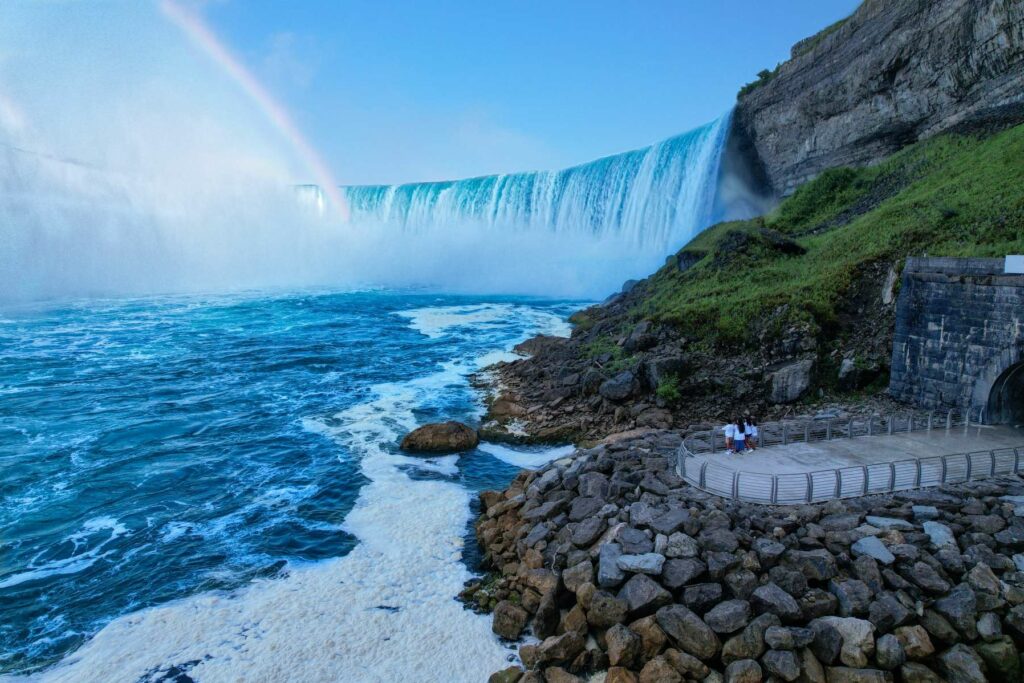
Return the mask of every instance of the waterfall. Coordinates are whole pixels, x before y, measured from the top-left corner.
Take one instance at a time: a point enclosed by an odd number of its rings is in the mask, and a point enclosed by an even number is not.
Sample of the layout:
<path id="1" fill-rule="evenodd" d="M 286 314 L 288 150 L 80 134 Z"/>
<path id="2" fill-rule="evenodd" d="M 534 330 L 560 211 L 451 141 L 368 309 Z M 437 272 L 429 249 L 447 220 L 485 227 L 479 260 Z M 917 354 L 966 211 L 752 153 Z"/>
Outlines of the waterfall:
<path id="1" fill-rule="evenodd" d="M 608 238 L 659 257 L 679 247 L 712 221 L 719 167 L 729 124 L 728 114 L 704 126 L 641 149 L 610 156 L 559 171 L 514 173 L 458 180 L 397 185 L 351 186 L 342 188 L 354 225 L 417 233 L 442 233 L 455 227 L 485 231 L 573 234 L 599 239 Z"/>

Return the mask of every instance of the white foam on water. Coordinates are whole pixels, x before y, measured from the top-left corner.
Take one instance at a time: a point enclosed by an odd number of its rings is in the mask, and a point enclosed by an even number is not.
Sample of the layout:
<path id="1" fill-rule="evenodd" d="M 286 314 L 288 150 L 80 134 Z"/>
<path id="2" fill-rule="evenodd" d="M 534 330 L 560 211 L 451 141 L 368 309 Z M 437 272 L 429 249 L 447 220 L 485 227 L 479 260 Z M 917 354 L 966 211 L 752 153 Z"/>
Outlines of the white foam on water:
<path id="1" fill-rule="evenodd" d="M 570 445 L 540 448 L 512 447 L 495 443 L 483 442 L 479 444 L 478 449 L 502 461 L 514 466 L 526 469 L 537 469 L 552 461 L 572 454 L 575 450 L 575 446 Z"/>
<path id="2" fill-rule="evenodd" d="M 147 675 L 193 661 L 186 673 L 198 683 L 316 681 L 392 682 L 410 679 L 480 682 L 514 658 L 514 651 L 503 646 L 490 630 L 490 620 L 464 609 L 455 597 L 471 574 L 462 561 L 464 535 L 470 516 L 471 492 L 449 480 L 414 480 L 405 473 L 411 467 L 447 474 L 456 474 L 457 457 L 415 458 L 391 452 L 398 437 L 416 426 L 414 410 L 465 378 L 482 360 L 445 363 L 438 372 L 404 382 L 373 386 L 374 399 L 327 418 L 306 418 L 301 422 L 307 430 L 330 437 L 359 458 L 361 472 L 368 480 L 342 527 L 360 541 L 347 556 L 308 565 L 292 566 L 284 578 L 261 579 L 231 593 L 205 593 L 117 618 L 57 666 L 29 677 L 33 680 L 72 683 L 95 681 L 134 683 Z M 519 307 L 531 313 L 523 327 L 547 318 L 547 329 L 557 328 L 555 316 Z M 535 462 L 541 455 L 499 451 L 504 457 Z"/>
<path id="3" fill-rule="evenodd" d="M 479 304 L 477 305 L 427 307 L 397 312 L 396 315 L 408 319 L 412 328 L 433 339 L 444 337 L 456 328 L 468 327 L 477 328 L 491 324 L 506 322 L 512 320 L 527 322 L 534 334 L 544 334 L 562 336 L 568 336 L 572 326 L 561 318 L 526 306 L 511 304 Z"/>
<path id="4" fill-rule="evenodd" d="M 51 576 L 76 574 L 90 567 L 99 560 L 112 554 L 114 550 L 103 552 L 104 547 L 117 538 L 128 533 L 128 528 L 115 519 L 105 516 L 86 520 L 81 529 L 65 539 L 74 545 L 76 553 L 69 557 L 48 561 L 36 566 L 30 565 L 27 571 L 17 573 L 0 580 L 0 589 L 12 587 L 27 582 L 43 579 Z M 97 534 L 108 529 L 110 534 L 93 547 L 81 553 L 77 552 L 79 548 L 88 546 L 89 541 Z"/>

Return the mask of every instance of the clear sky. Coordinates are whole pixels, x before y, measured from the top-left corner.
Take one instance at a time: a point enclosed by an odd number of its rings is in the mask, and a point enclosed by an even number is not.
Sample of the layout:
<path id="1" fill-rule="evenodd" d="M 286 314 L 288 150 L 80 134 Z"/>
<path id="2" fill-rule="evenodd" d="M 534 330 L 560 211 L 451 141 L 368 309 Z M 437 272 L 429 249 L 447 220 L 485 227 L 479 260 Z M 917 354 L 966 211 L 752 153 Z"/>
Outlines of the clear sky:
<path id="1" fill-rule="evenodd" d="M 404 182 L 454 178 L 508 171 L 560 168 L 647 144 L 709 122 L 732 107 L 737 89 L 761 70 L 787 58 L 792 44 L 853 11 L 858 0 L 670 0 L 624 1 L 334 0 L 178 0 L 196 12 L 219 39 L 288 113 L 339 182 L 348 184 Z M 138 92 L 158 82 L 184 84 L 195 106 L 207 112 L 252 104 L 242 97 L 227 101 L 238 84 L 222 77 L 212 88 L 188 85 L 203 68 L 213 76 L 221 69 L 175 28 L 156 4 L 120 2 L 82 3 L 52 0 L 38 3 L 14 2 L 0 8 L 0 124 L 6 111 L 23 111 L 21 124 L 33 124 L 58 146 L 89 160 L 98 153 L 74 149 L 94 135 L 96 122 L 78 112 L 92 107 L 105 119 L 111 92 Z M 146 116 L 161 108 L 139 101 Z M 59 143 L 54 130 L 71 129 Z M 223 121 L 241 121 L 244 117 L 225 114 Z"/>
<path id="2" fill-rule="evenodd" d="M 208 22 L 286 105 L 342 182 L 394 182 L 458 177 L 503 171 L 561 167 L 647 144 L 707 122 L 730 109 L 739 86 L 753 79 L 757 72 L 788 57 L 790 45 L 854 11 L 857 0 L 653 0 L 626 3 L 621 0 L 523 1 L 514 2 L 341 0 L 336 2 L 247 2 L 232 0 L 207 4 L 202 11 Z"/>

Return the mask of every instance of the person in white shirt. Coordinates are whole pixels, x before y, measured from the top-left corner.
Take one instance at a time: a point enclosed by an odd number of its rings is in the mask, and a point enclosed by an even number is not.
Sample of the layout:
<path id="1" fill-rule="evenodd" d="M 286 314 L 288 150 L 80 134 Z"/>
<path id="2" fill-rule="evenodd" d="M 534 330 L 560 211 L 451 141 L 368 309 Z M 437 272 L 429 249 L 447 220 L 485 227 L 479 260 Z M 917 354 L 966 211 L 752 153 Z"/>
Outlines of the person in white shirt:
<path id="1" fill-rule="evenodd" d="M 740 453 L 744 451 L 746 447 L 746 431 L 747 427 L 744 420 L 741 418 L 737 418 L 734 425 L 734 437 L 733 439 L 734 449 L 736 453 Z"/>
<path id="2" fill-rule="evenodd" d="M 755 417 L 748 417 L 746 421 L 746 429 L 745 433 L 746 441 L 746 446 L 751 450 L 755 450 L 759 445 L 759 432 Z"/>
<path id="3" fill-rule="evenodd" d="M 726 453 L 731 454 L 735 453 L 734 444 L 734 440 L 736 432 L 736 425 L 733 423 L 728 423 L 721 428 L 725 436 L 726 448 Z"/>

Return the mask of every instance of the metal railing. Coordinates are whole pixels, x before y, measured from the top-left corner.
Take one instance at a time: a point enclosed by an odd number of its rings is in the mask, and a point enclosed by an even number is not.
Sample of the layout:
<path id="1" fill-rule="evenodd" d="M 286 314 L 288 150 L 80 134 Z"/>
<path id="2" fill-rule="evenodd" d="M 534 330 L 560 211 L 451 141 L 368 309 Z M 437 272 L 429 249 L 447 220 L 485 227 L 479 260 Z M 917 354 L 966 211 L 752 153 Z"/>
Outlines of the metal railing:
<path id="1" fill-rule="evenodd" d="M 1009 447 L 940 456 L 932 456 L 806 472 L 777 474 L 739 471 L 695 456 L 689 447 L 696 442 L 687 437 L 677 452 L 677 473 L 688 483 L 710 493 L 733 499 L 766 504 L 800 504 L 963 482 L 1021 471 L 1024 448 Z M 943 413 L 941 422 L 936 421 L 937 413 L 911 414 L 902 423 L 891 417 L 859 420 L 860 428 L 846 420 L 839 433 L 825 425 L 825 438 L 814 438 L 819 431 L 807 430 L 797 435 L 804 438 L 776 441 L 782 444 L 871 435 L 880 435 L 942 429 L 970 428 L 970 414 Z M 884 427 L 881 431 L 873 431 L 872 425 Z M 788 430 L 783 430 L 783 440 L 789 435 Z"/>
<path id="2" fill-rule="evenodd" d="M 982 424 L 985 408 L 981 407 L 967 410 L 929 411 L 913 411 L 846 419 L 814 419 L 771 422 L 759 426 L 759 446 L 785 445 L 793 443 L 808 443 L 869 436 L 960 428 L 968 429 L 972 425 Z M 691 432 L 684 438 L 682 449 L 692 455 L 715 453 L 725 448 L 725 437 L 720 428 Z M 977 420 L 971 421 L 973 415 L 977 415 Z"/>

